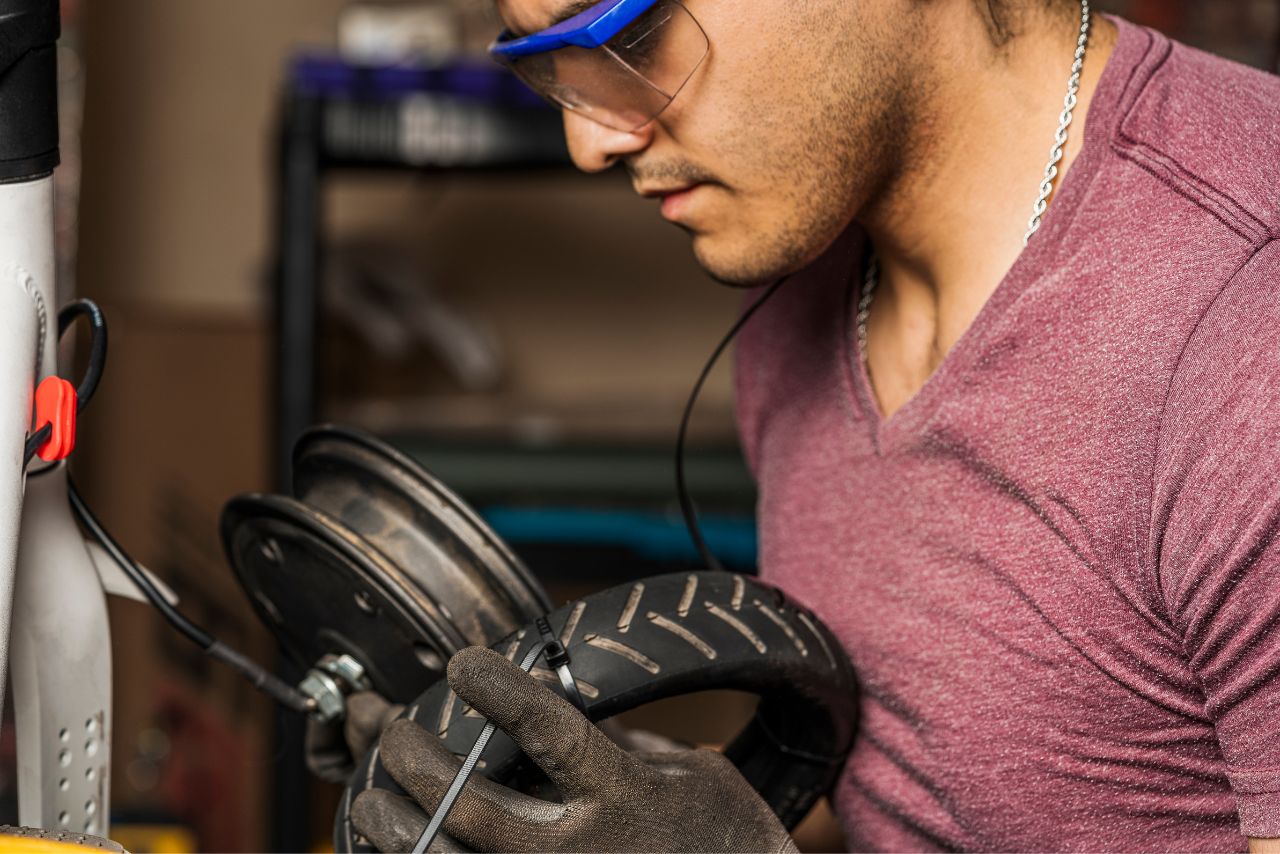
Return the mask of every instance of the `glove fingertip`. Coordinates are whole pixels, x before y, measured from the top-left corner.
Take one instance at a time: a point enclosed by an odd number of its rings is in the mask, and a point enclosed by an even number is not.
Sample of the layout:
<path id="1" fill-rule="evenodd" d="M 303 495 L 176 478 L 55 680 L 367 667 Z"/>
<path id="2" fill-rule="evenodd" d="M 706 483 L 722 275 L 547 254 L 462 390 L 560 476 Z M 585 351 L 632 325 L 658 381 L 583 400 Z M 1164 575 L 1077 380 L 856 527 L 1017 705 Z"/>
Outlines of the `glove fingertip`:
<path id="1" fill-rule="evenodd" d="M 390 794 L 380 789 L 367 789 L 356 796 L 351 805 L 350 812 L 351 820 L 357 831 L 363 834 L 366 828 L 373 827 L 380 816 L 383 808 L 379 801 Z"/>
<path id="2" fill-rule="evenodd" d="M 447 670 L 448 683 L 458 697 L 512 736 L 517 735 L 508 728 L 523 718 L 530 704 L 541 704 L 553 698 L 554 694 L 502 655 L 486 647 L 468 647 L 458 652 L 450 659 Z"/>
<path id="3" fill-rule="evenodd" d="M 409 851 L 416 843 L 429 820 L 425 813 L 407 799 L 380 789 L 369 789 L 357 796 L 352 805 L 350 814 L 353 828 L 372 843 L 380 852 Z"/>
<path id="4" fill-rule="evenodd" d="M 450 685 L 456 691 L 474 684 L 491 681 L 497 675 L 511 672 L 520 673 L 519 669 L 499 653 L 486 647 L 475 646 L 462 649 L 449 660 L 447 667 L 447 679 Z"/>

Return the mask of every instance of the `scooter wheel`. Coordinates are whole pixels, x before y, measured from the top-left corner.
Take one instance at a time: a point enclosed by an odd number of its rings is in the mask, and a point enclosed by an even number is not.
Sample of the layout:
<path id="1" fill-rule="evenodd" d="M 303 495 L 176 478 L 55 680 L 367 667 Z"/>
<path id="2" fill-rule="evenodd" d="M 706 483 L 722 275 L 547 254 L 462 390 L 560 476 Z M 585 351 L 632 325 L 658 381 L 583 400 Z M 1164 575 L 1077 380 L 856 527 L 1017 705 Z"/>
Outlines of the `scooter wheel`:
<path id="1" fill-rule="evenodd" d="M 724 751 L 789 829 L 798 823 L 833 784 L 851 748 L 857 722 L 858 692 L 852 667 L 837 640 L 809 611 L 787 600 L 779 590 L 754 579 L 719 571 L 660 576 L 613 588 L 567 604 L 548 616 L 551 628 L 569 653 L 571 670 L 590 719 L 599 721 L 659 699 L 709 690 L 729 689 L 754 693 L 760 698 L 755 717 Z M 410 705 L 403 714 L 439 737 L 458 756 L 466 755 L 485 723 L 440 680 Z M 362 852 L 374 850 L 353 829 L 350 819 L 351 802 L 363 790 L 376 787 L 403 794 L 382 764 L 376 747 L 358 765 L 335 817 L 334 845 L 336 852 Z M 483 768 L 476 772 L 517 788 L 538 777 L 533 763 L 500 731 L 485 750 Z M 533 625 L 524 627 L 492 647 L 513 661 L 519 661 L 542 637 Z M 557 675 L 540 663 L 531 674 L 563 696 Z"/>

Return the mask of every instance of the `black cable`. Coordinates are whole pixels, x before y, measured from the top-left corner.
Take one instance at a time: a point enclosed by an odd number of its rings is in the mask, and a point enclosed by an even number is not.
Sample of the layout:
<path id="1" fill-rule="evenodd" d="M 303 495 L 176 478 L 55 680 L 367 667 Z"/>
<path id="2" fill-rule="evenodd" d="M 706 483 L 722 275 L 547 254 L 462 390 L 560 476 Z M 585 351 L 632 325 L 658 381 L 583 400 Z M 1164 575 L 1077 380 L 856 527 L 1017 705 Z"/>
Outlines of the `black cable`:
<path id="1" fill-rule="evenodd" d="M 211 635 L 173 608 L 162 593 L 106 530 L 85 503 L 74 482 L 68 477 L 68 490 L 71 506 L 77 517 L 85 527 L 103 547 L 152 604 L 172 626 L 203 649 L 208 649 L 215 641 Z"/>
<path id="2" fill-rule="evenodd" d="M 99 307 L 93 300 L 82 298 L 71 303 L 61 309 L 58 315 L 58 333 L 60 340 L 68 328 L 78 317 L 88 317 L 92 334 L 88 365 L 84 376 L 77 387 L 77 413 L 84 409 L 93 396 L 101 379 L 105 366 L 107 354 L 108 334 L 105 316 Z"/>
<path id="3" fill-rule="evenodd" d="M 104 370 L 107 354 L 108 333 L 105 316 L 98 305 L 92 300 L 85 298 L 71 303 L 60 310 L 58 316 L 58 336 L 60 340 L 70 325 L 80 317 L 88 317 L 91 329 L 91 343 L 89 361 L 85 374 L 76 390 L 77 400 L 76 413 L 81 412 L 96 392 Z M 28 437 L 24 451 L 24 467 L 28 465 L 39 449 L 52 435 L 52 425 L 46 424 Z"/>
<path id="4" fill-rule="evenodd" d="M 45 424 L 42 428 L 29 436 L 26 442 L 24 456 L 24 468 L 28 465 L 39 449 L 51 437 L 53 430 L 52 424 Z"/>
<path id="5" fill-rule="evenodd" d="M 676 482 L 680 505 L 686 526 L 700 555 L 709 569 L 719 571 L 726 570 L 711 551 L 703 538 L 694 506 L 687 488 L 684 470 L 684 452 L 688 427 L 692 413 L 704 383 L 723 352 L 755 313 L 790 277 L 784 276 L 769 287 L 767 291 L 742 314 L 715 349 L 705 365 L 692 390 L 683 413 L 677 437 L 675 464 Z"/>
<path id="6" fill-rule="evenodd" d="M 233 668 L 259 689 L 287 708 L 304 713 L 312 712 L 315 702 L 296 688 L 214 637 L 174 608 L 141 568 L 112 537 L 87 506 L 72 480 L 68 477 L 68 494 L 72 509 L 82 525 L 101 545 L 148 601 L 172 627 L 192 641 L 211 657 Z M 108 331 L 105 316 L 99 306 L 91 299 L 80 299 L 62 308 L 58 315 L 58 335 L 60 339 L 78 318 L 88 318 L 91 331 L 91 343 L 87 369 L 77 388 L 77 415 L 94 396 L 104 372 L 107 357 Z M 49 440 L 53 425 L 47 424 L 26 439 L 25 460 L 29 463 L 39 447 Z"/>
<path id="7" fill-rule="evenodd" d="M 71 506 L 80 521 L 170 625 L 197 645 L 210 656 L 228 665 L 243 675 L 255 686 L 286 707 L 306 714 L 313 709 L 314 702 L 296 688 L 219 641 L 172 606 L 137 563 L 132 559 L 105 529 L 85 503 L 72 481 L 68 478 L 68 490 Z"/>

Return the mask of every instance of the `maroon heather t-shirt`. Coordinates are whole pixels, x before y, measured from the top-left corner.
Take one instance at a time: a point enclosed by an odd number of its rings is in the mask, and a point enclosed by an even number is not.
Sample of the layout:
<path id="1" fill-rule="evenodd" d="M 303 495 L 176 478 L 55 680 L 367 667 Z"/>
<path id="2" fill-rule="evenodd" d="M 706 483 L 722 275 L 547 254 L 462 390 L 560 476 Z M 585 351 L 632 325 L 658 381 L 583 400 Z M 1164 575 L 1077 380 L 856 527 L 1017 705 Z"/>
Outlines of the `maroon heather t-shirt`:
<path id="1" fill-rule="evenodd" d="M 1195 51 L 1119 20 L 1120 37 L 1088 116 L 1084 147 L 1037 235 L 930 381 L 890 419 L 881 418 L 856 352 L 852 304 L 863 261 L 862 240 L 854 231 L 783 287 L 744 331 L 738 352 L 740 428 L 760 487 L 761 572 L 818 613 L 842 640 L 863 682 L 862 731 L 834 797 L 853 848 L 890 850 L 1243 850 L 1245 835 L 1280 836 L 1280 208 L 1280 80 Z"/>

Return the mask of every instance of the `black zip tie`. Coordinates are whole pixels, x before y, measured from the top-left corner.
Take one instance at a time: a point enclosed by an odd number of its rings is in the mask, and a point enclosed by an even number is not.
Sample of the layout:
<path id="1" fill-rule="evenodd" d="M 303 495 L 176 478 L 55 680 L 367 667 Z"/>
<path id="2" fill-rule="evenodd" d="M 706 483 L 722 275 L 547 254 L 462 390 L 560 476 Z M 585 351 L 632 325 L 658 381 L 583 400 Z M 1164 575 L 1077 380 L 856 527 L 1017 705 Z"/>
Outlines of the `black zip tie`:
<path id="1" fill-rule="evenodd" d="M 426 827 L 412 850 L 414 854 L 424 854 L 431 845 L 469 778 L 475 769 L 483 752 L 497 727 L 492 721 L 486 720 L 484 727 L 476 740 Z M 549 644 L 534 645 L 519 665 L 525 673 L 529 673 L 537 659 L 545 652 Z"/>
<path id="2" fill-rule="evenodd" d="M 567 650 L 552 631 L 546 616 L 538 617 L 535 623 L 545 643 L 544 648 L 547 664 L 557 675 L 568 700 L 576 706 L 579 711 L 586 714 L 586 704 L 569 669 L 570 659 Z"/>

